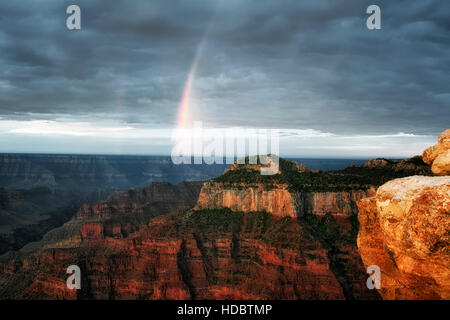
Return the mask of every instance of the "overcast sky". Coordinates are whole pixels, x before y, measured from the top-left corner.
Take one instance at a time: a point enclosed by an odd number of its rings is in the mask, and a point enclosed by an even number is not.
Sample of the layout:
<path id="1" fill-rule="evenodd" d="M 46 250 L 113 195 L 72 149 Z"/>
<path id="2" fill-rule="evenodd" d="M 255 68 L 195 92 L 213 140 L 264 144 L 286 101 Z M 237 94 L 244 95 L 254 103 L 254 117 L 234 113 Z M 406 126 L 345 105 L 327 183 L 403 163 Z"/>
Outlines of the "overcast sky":
<path id="1" fill-rule="evenodd" d="M 439 133 L 450 127 L 450 2 L 437 0 L 380 1 L 220 0 L 72 1 L 48 0 L 44 1 L 0 1 L 0 152 L 126 153 L 137 154 L 169 154 L 171 149 L 170 131 L 175 127 L 185 84 L 194 60 L 198 57 L 190 94 L 190 119 L 203 122 L 204 127 L 276 128 L 283 131 L 280 154 L 303 157 L 405 157 L 420 153 L 427 146 L 434 143 Z M 81 9 L 81 30 L 69 31 L 66 27 L 66 7 L 77 3 Z M 381 30 L 368 30 L 366 8 L 373 3 L 381 7 Z"/>

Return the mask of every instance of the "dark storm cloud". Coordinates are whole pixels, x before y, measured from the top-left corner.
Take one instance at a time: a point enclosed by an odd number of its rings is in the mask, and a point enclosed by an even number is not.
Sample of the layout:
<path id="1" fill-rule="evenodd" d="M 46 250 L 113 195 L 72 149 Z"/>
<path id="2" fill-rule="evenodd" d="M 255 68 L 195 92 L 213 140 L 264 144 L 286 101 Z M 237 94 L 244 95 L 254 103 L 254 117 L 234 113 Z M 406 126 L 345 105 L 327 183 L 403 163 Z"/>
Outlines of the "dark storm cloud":
<path id="1" fill-rule="evenodd" d="M 0 116 L 4 119 L 53 119 L 59 117 L 94 120 L 108 118 L 125 122 L 153 125 L 173 125 L 185 81 L 199 44 L 205 39 L 193 87 L 193 102 L 203 121 L 210 125 L 245 126 L 312 129 L 339 134 L 408 132 L 418 134 L 437 134 L 447 127 L 450 117 L 450 4 L 446 1 L 266 1 L 262 0 L 108 1 L 75 1 L 82 9 L 82 31 L 68 31 L 65 27 L 65 8 L 73 2 L 55 1 L 37 1 L 4 2 L 0 3 Z M 376 3 L 382 8 L 382 30 L 369 31 L 365 26 L 367 6 Z"/>

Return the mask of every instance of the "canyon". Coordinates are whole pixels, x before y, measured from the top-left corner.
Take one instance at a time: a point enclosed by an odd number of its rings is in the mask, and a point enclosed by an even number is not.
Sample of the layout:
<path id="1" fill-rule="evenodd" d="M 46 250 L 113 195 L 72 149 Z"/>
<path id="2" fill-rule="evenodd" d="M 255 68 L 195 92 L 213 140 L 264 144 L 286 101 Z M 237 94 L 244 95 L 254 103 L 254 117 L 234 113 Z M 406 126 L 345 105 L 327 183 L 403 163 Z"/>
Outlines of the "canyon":
<path id="1" fill-rule="evenodd" d="M 178 183 L 182 181 L 199 181 L 206 180 L 219 175 L 224 171 L 226 165 L 215 164 L 211 165 L 188 165 L 178 166 L 173 164 L 169 156 L 136 156 L 114 155 L 75 155 L 53 154 L 0 154 L 0 187 L 11 189 L 30 189 L 36 187 L 46 187 L 52 190 L 71 190 L 94 191 L 106 189 L 116 190 L 145 187 L 152 182 L 163 182 Z"/>
<path id="2" fill-rule="evenodd" d="M 168 182 L 174 184 L 184 181 L 205 181 L 221 175 L 228 165 L 224 164 L 200 165 L 186 165 L 178 166 L 173 164 L 170 157 L 161 156 L 78 155 L 62 154 L 0 154 L 0 254 L 10 250 L 20 249 L 26 243 L 39 240 L 43 234 L 69 220 L 83 203 L 93 203 L 105 199 L 115 191 L 146 187 L 153 182 Z M 306 163 L 314 168 L 318 168 L 327 170 L 343 168 L 349 164 L 351 160 L 337 159 L 301 159 Z"/>
<path id="3" fill-rule="evenodd" d="M 10 250 L 18 250 L 28 243 L 40 240 L 44 234 L 70 220 L 84 203 L 95 203 L 105 199 L 110 195 L 119 190 L 126 190 L 132 188 L 143 188 L 154 182 L 165 182 L 178 183 L 182 181 L 198 181 L 210 179 L 222 173 L 227 165 L 193 165 L 175 166 L 167 156 L 137 156 L 38 154 L 0 154 L 0 255 Z"/>
<path id="4" fill-rule="evenodd" d="M 326 244 L 314 233 L 310 224 L 289 218 L 279 218 L 267 213 L 238 213 L 226 210 L 185 211 L 190 202 L 176 204 L 169 208 L 166 203 L 138 202 L 134 200 L 134 213 L 121 211 L 124 207 L 111 204 L 81 209 L 76 218 L 47 234 L 40 243 L 30 244 L 19 252 L 11 252 L 1 257 L 0 296 L 4 299 L 338 299 L 367 297 L 376 298 L 376 293 L 368 291 L 364 286 L 365 277 L 360 260 L 354 252 L 349 254 L 342 250 L 340 261 L 330 261 L 330 254 Z M 65 288 L 66 267 L 73 264 L 79 265 L 82 273 L 82 287 L 78 292 Z M 349 279 L 342 279 L 332 264 L 344 263 L 358 272 Z M 179 211 L 168 214 L 162 208 Z M 337 230 L 337 223 L 333 220 L 329 224 Z M 123 218 L 130 214 L 135 216 Z"/>
<path id="5" fill-rule="evenodd" d="M 381 299 L 377 290 L 368 290 L 366 268 L 356 245 L 359 228 L 356 201 L 373 194 L 376 187 L 394 177 L 409 175 L 414 172 L 431 174 L 428 166 L 416 159 L 404 162 L 372 163 L 331 172 L 300 170 L 297 164 L 280 159 L 281 174 L 270 177 L 261 177 L 244 165 L 206 182 L 185 182 L 175 185 L 168 183 L 153 183 L 144 188 L 117 192 L 102 201 L 81 206 L 76 215 L 63 225 L 46 233 L 42 240 L 25 245 L 21 250 L 9 252 L 0 257 L 0 298 L 5 299 Z M 81 290 L 71 290 L 66 287 L 66 268 L 71 265 L 79 265 L 82 276 Z"/>

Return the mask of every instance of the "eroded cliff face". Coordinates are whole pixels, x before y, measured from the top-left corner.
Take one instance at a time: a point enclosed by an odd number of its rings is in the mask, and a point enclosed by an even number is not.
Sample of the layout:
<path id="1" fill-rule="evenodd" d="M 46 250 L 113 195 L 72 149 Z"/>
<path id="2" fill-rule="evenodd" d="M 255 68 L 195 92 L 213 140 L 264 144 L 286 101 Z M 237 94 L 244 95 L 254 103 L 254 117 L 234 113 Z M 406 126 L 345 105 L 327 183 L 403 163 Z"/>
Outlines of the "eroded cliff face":
<path id="1" fill-rule="evenodd" d="M 165 182 L 156 182 L 151 184 L 147 187 L 142 189 L 117 192 L 107 199 L 107 200 L 95 203 L 85 204 L 81 207 L 77 214 L 78 219 L 87 217 L 96 218 L 109 218 L 116 213 L 141 214 L 150 208 L 161 210 L 165 212 L 169 212 L 175 208 L 188 208 L 196 203 L 202 182 L 182 182 L 176 185 Z"/>
<path id="2" fill-rule="evenodd" d="M 269 190 L 263 185 L 258 185 L 254 187 L 246 187 L 242 185 L 238 185 L 232 188 L 227 187 L 220 183 L 206 182 L 203 186 L 195 209 L 207 209 L 228 208 L 234 211 L 244 212 L 261 211 L 265 211 L 277 216 L 285 216 L 296 217 L 302 214 L 299 208 L 300 201 L 292 194 L 288 190 L 286 185 L 280 185 Z"/>
<path id="3" fill-rule="evenodd" d="M 267 189 L 267 185 L 261 184 L 250 187 L 239 185 L 232 186 L 225 184 L 214 182 L 206 182 L 203 186 L 196 207 L 197 209 L 218 208 L 228 208 L 234 211 L 244 212 L 261 211 L 265 211 L 277 216 L 282 216 L 299 217 L 307 213 L 318 215 L 324 215 L 328 213 L 337 216 L 349 216 L 357 213 L 357 201 L 375 194 L 375 189 L 371 188 L 364 190 L 356 190 L 337 192 L 290 192 L 287 185 L 274 185 Z"/>
<path id="4" fill-rule="evenodd" d="M 358 190 L 335 192 L 306 192 L 302 194 L 300 198 L 302 199 L 304 212 L 319 215 L 323 215 L 330 213 L 335 216 L 349 216 L 357 213 L 357 202 L 360 200 L 374 195 L 376 191 L 373 187 L 366 190 Z"/>
<path id="5" fill-rule="evenodd" d="M 381 270 L 381 287 L 380 294 L 386 299 L 450 299 L 450 238 L 449 234 L 450 226 L 450 177 L 432 177 L 414 176 L 405 178 L 392 180 L 379 188 L 375 197 L 362 200 L 358 203 L 360 228 L 358 238 L 358 247 L 365 266 L 378 265 Z"/>

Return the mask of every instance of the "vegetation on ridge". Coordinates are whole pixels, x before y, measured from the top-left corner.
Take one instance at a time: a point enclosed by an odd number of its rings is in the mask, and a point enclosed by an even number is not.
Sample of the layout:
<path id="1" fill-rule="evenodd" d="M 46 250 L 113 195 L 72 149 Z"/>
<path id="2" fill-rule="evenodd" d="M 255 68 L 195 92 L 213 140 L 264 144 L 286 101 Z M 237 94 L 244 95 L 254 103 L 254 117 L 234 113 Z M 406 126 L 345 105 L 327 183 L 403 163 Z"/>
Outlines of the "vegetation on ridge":
<path id="1" fill-rule="evenodd" d="M 241 164 L 243 165 L 234 165 L 232 169 L 227 171 L 222 175 L 211 181 L 232 185 L 237 188 L 244 186 L 262 185 L 267 189 L 273 189 L 276 185 L 283 184 L 287 184 L 290 191 L 325 192 L 331 192 L 348 191 L 362 189 L 367 189 L 373 186 L 377 187 L 392 179 L 418 174 L 427 175 L 432 174 L 428 166 L 422 161 L 421 157 L 415 157 L 410 159 L 401 161 L 378 159 L 370 161 L 366 164 L 361 166 L 351 166 L 343 170 L 329 171 L 325 172 L 316 170 L 312 171 L 305 168 L 292 161 L 285 160 L 281 158 L 279 160 L 279 173 L 272 175 L 262 175 L 255 165 Z"/>

